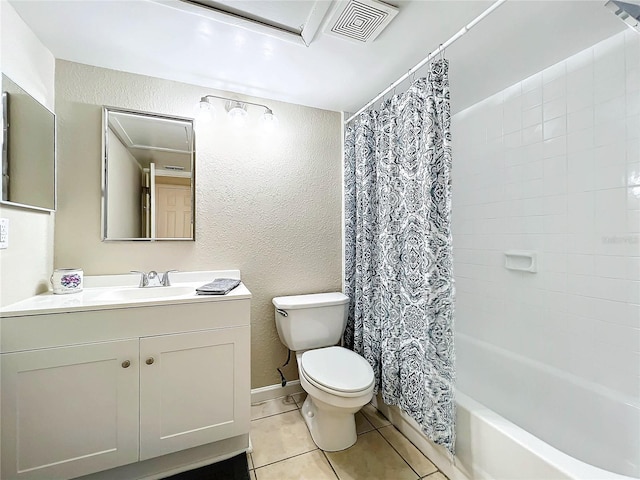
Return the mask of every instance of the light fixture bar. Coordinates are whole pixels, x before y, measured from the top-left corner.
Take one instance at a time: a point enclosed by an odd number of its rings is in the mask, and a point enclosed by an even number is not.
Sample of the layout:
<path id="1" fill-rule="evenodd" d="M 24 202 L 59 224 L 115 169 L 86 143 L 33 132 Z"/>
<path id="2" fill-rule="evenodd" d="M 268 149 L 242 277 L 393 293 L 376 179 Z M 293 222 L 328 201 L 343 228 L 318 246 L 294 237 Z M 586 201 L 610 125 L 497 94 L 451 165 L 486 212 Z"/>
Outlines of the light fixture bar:
<path id="1" fill-rule="evenodd" d="M 225 109 L 229 118 L 237 125 L 245 122 L 247 114 L 247 105 L 256 106 L 265 109 L 262 118 L 262 123 L 267 129 L 271 130 L 277 127 L 279 122 L 272 109 L 266 105 L 258 103 L 221 96 L 213 95 L 209 94 L 201 97 L 199 103 L 199 111 L 201 116 L 199 121 L 206 121 L 211 120 L 211 112 L 213 105 L 210 99 L 217 99 L 226 101 Z"/>
<path id="2" fill-rule="evenodd" d="M 231 98 L 221 96 L 211 95 L 206 95 L 201 98 L 200 102 L 207 102 L 207 98 L 213 98 L 246 104 L 260 107 L 265 109 L 267 113 L 273 113 L 271 109 L 267 106 L 262 104 L 255 103 L 243 100 L 239 100 Z"/>

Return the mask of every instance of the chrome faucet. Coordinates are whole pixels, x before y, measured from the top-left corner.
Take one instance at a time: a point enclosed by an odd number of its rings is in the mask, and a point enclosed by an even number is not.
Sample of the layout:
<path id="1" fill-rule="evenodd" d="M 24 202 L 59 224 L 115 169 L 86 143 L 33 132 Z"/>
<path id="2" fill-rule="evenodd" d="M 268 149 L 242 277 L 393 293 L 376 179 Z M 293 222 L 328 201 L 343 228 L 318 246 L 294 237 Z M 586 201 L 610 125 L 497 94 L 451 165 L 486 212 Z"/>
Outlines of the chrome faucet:
<path id="1" fill-rule="evenodd" d="M 172 272 L 176 272 L 179 270 L 167 270 L 169 271 L 165 271 L 161 279 L 162 286 L 171 286 L 169 275 Z"/>
<path id="2" fill-rule="evenodd" d="M 133 271 L 132 269 L 131 273 L 137 273 L 141 274 L 139 287 L 142 288 L 152 287 L 169 286 L 171 285 L 169 275 L 171 272 L 175 272 L 178 270 L 169 270 L 165 272 L 160 276 L 157 271 L 152 270 L 147 273 L 140 271 Z"/>

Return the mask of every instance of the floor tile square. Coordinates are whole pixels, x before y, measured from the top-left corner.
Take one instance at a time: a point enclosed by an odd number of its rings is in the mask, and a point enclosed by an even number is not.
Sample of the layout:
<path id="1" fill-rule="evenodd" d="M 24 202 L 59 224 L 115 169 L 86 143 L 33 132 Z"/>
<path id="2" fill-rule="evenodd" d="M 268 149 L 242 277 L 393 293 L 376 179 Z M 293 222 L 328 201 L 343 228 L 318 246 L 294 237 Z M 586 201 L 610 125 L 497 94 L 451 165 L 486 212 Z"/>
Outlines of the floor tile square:
<path id="1" fill-rule="evenodd" d="M 253 405 L 251 405 L 251 420 L 262 418 L 269 416 L 294 410 L 298 408 L 295 402 L 291 396 L 285 396 L 276 399 L 270 400 Z"/>
<path id="2" fill-rule="evenodd" d="M 324 455 L 319 449 L 314 451 L 280 461 L 260 468 L 256 470 L 256 475 L 259 480 L 299 480 L 303 479 L 316 480 L 337 480 L 338 478 Z"/>
<path id="3" fill-rule="evenodd" d="M 402 457 L 421 477 L 437 472 L 437 468 L 417 448 L 392 425 L 378 429 L 383 436 Z"/>
<path id="4" fill-rule="evenodd" d="M 389 420 L 387 420 L 372 404 L 368 404 L 363 407 L 361 411 L 375 428 L 381 428 L 390 424 Z"/>
<path id="5" fill-rule="evenodd" d="M 374 430 L 373 426 L 361 412 L 358 412 L 355 414 L 356 432 L 359 435 L 365 433 L 369 431 Z"/>
<path id="6" fill-rule="evenodd" d="M 341 480 L 389 479 L 398 480 L 416 480 L 418 476 L 382 436 L 378 431 L 372 431 L 358 436 L 356 444 L 348 449 L 337 452 L 326 452 L 326 456 Z"/>
<path id="7" fill-rule="evenodd" d="M 251 429 L 250 433 L 253 447 L 252 457 L 254 466 L 256 469 L 262 466 L 317 449 L 311 437 L 299 410 L 296 410 L 251 421 Z"/>

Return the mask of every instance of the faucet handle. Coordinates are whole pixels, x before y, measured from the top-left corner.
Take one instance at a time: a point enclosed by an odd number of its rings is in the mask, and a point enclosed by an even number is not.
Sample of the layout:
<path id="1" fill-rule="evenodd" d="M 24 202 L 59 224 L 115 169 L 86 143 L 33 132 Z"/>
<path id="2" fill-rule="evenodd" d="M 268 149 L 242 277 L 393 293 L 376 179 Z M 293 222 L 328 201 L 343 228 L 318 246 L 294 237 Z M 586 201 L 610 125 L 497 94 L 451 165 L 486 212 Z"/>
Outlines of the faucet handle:
<path id="1" fill-rule="evenodd" d="M 168 270 L 163 274 L 161 282 L 163 286 L 169 286 L 171 285 L 170 281 L 169 274 L 173 272 L 177 272 L 179 270 Z"/>
<path id="2" fill-rule="evenodd" d="M 139 286 L 140 288 L 145 287 L 148 285 L 148 277 L 146 273 L 141 271 L 138 271 L 132 270 L 129 272 L 134 273 L 138 273 L 141 275 L 140 282 Z"/>

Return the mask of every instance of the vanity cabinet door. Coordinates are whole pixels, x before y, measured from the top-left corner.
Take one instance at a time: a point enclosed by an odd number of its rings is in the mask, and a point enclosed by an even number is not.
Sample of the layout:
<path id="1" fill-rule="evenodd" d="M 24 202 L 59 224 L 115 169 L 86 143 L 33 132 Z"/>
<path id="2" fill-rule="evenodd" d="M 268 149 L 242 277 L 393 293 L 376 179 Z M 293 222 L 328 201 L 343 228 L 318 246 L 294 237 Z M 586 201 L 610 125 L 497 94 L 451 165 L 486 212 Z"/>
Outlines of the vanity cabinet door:
<path id="1" fill-rule="evenodd" d="M 250 328 L 246 326 L 163 336 L 140 338 L 140 461 L 242 434 L 248 433 L 250 417 Z"/>
<path id="2" fill-rule="evenodd" d="M 2 452 L 2 479 L 66 479 L 138 461 L 138 400 L 139 396 L 138 361 L 138 339 L 2 354 L 0 358 L 2 366 L 1 418 Z"/>

